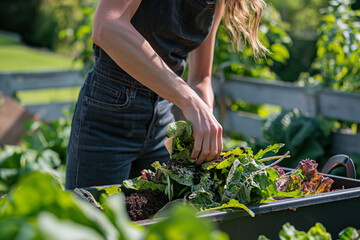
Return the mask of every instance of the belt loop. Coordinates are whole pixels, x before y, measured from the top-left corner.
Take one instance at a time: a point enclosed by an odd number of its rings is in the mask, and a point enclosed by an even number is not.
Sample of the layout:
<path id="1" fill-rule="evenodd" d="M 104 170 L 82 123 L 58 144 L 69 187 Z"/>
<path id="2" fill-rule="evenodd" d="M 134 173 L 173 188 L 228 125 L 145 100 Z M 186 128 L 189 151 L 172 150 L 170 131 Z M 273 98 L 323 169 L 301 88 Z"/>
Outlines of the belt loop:
<path id="1" fill-rule="evenodd" d="M 131 80 L 130 94 L 130 98 L 134 98 L 133 99 L 136 97 L 136 93 L 137 89 L 136 86 L 136 82 L 134 79 L 132 82 Z"/>

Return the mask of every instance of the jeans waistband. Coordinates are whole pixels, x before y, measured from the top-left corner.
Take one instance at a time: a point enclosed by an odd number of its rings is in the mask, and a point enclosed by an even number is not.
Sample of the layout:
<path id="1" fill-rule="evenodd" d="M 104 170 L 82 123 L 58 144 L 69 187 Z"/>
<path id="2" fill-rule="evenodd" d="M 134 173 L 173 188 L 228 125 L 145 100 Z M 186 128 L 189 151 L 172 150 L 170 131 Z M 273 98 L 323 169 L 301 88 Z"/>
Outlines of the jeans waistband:
<path id="1" fill-rule="evenodd" d="M 102 61 L 98 58 L 96 58 L 95 64 L 93 68 L 94 71 L 98 74 L 113 81 L 116 81 L 127 86 L 135 88 L 139 90 L 154 92 L 139 82 L 124 71 L 120 68 L 116 69 L 112 66 L 109 64 Z"/>

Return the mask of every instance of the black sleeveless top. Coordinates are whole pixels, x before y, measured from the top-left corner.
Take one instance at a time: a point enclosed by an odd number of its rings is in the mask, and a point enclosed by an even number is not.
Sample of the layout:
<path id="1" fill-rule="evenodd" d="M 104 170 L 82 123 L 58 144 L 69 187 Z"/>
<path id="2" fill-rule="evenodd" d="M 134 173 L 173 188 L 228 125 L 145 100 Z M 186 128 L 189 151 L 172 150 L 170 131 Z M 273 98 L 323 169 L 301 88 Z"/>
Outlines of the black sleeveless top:
<path id="1" fill-rule="evenodd" d="M 139 32 L 149 43 L 155 51 L 175 73 L 180 77 L 183 73 L 185 68 L 187 55 L 204 41 L 209 33 L 213 23 L 216 1 L 196 0 L 143 0 L 131 21 L 133 25 Z M 101 61 L 106 63 L 117 70 L 126 74 L 99 46 L 94 45 L 94 50 L 97 61 Z"/>

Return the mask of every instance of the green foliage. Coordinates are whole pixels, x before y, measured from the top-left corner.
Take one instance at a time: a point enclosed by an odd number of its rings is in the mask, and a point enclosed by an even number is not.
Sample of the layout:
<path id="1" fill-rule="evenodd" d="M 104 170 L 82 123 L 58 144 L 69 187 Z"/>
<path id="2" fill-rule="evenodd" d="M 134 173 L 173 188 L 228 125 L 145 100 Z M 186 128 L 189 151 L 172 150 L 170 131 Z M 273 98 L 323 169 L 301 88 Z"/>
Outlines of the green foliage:
<path id="1" fill-rule="evenodd" d="M 293 226 L 288 223 L 286 223 L 283 227 L 279 234 L 280 240 L 296 239 L 307 240 L 315 239 L 322 240 L 330 240 L 332 239 L 330 234 L 326 232 L 326 230 L 324 226 L 320 223 L 316 223 L 314 227 L 310 228 L 310 229 L 307 233 L 300 231 L 296 230 L 294 226 Z"/>
<path id="2" fill-rule="evenodd" d="M 180 207 L 180 205 L 176 205 L 172 210 L 172 213 L 174 217 L 150 226 L 147 231 L 147 235 L 144 239 L 151 240 L 159 240 L 172 239 L 177 240 L 184 239 L 221 240 L 225 240 L 229 239 L 225 233 L 218 231 L 214 231 L 215 226 L 214 226 L 213 222 L 208 222 L 204 221 L 200 218 L 196 218 L 196 212 L 193 208 L 187 207 Z"/>
<path id="3" fill-rule="evenodd" d="M 226 28 L 222 25 L 219 26 L 214 53 L 214 64 L 213 66 L 214 72 L 218 72 L 224 69 L 225 75 L 232 74 L 270 79 L 276 79 L 275 73 L 271 71 L 270 67 L 275 63 L 273 62 L 285 63 L 289 57 L 289 53 L 287 47 L 292 41 L 286 31 L 288 27 L 281 19 L 279 12 L 272 6 L 269 5 L 265 9 L 259 33 L 259 37 L 264 46 L 268 48 L 270 52 L 267 53 L 265 58 L 254 59 L 252 49 L 249 47 L 244 48 L 241 53 L 234 52 L 232 45 L 226 32 Z"/>
<path id="4" fill-rule="evenodd" d="M 50 175 L 37 172 L 33 172 L 21 177 L 19 181 L 7 195 L 0 199 L 0 221 L 1 239 L 7 240 L 18 239 L 31 239 L 61 240 L 65 239 L 74 240 L 84 239 L 89 240 L 96 240 L 105 239 L 109 240 L 164 239 L 215 239 L 224 240 L 228 239 L 227 235 L 215 229 L 214 225 L 196 217 L 193 210 L 182 206 L 176 206 L 169 214 L 165 220 L 155 223 L 146 229 L 130 221 L 125 209 L 124 196 L 121 194 L 114 194 L 106 199 L 104 205 L 104 211 L 102 212 L 92 206 L 88 203 L 79 199 L 74 198 L 71 192 L 64 191 L 60 183 Z"/>
<path id="5" fill-rule="evenodd" d="M 35 149 L 39 151 L 42 151 L 46 149 L 50 149 L 58 153 L 62 164 L 65 164 L 66 160 L 66 156 L 68 143 L 70 135 L 72 111 L 63 110 L 63 117 L 58 118 L 49 123 L 46 123 L 42 121 L 30 121 L 26 123 L 25 128 L 27 132 L 23 137 L 23 139 L 27 148 Z"/>
<path id="6" fill-rule="evenodd" d="M 318 11 L 322 8 L 327 7 L 329 0 L 297 0 L 287 1 L 275 0 L 271 0 L 271 2 L 280 12 L 284 20 L 292 26 L 289 30 L 292 36 L 303 39 L 311 39 L 317 37 L 317 30 L 321 22 L 321 15 Z"/>
<path id="7" fill-rule="evenodd" d="M 82 18 L 81 12 L 79 11 L 81 2 L 80 0 L 65 0 L 61 1 L 51 0 L 42 0 L 38 6 L 38 11 L 37 16 L 34 23 L 33 23 L 35 27 L 32 32 L 30 36 L 27 36 L 27 39 L 33 44 L 34 44 L 63 52 L 67 50 L 61 49 L 65 46 L 69 47 L 69 43 L 73 38 L 74 33 L 71 31 L 71 27 L 77 25 Z"/>
<path id="8" fill-rule="evenodd" d="M 55 177 L 59 179 L 64 179 L 64 173 L 61 165 L 61 161 L 57 153 L 49 149 L 45 149 L 40 151 L 33 149 L 28 148 L 24 146 L 6 146 L 1 150 L 0 155 L 0 195 L 9 191 L 14 184 L 16 184 L 20 177 L 30 172 L 37 171 L 51 173 Z"/>
<path id="9" fill-rule="evenodd" d="M 296 110 L 284 111 L 270 115 L 264 122 L 262 132 L 264 138 L 264 142 L 259 141 L 257 143 L 261 148 L 269 144 L 281 142 L 285 144 L 285 146 L 281 152 L 290 151 L 292 159 L 292 161 L 284 160 L 281 165 L 295 168 L 300 160 L 307 158 L 319 159 L 325 155 L 325 148 L 329 143 L 329 137 L 333 128 L 332 122 L 325 122 L 320 125 L 318 119 L 307 117 L 302 115 Z"/>
<path id="10" fill-rule="evenodd" d="M 31 173 L 23 176 L 14 187 L 4 198 L 1 203 L 0 220 L 0 228 L 4 227 L 8 224 L 8 220 L 15 222 L 17 226 L 14 226 L 8 231 L 6 236 L 1 235 L 3 239 L 62 239 L 74 239 L 63 236 L 67 234 L 70 236 L 70 232 L 64 232 L 56 238 L 47 234 L 57 234 L 62 231 L 54 231 L 57 227 L 63 230 L 69 219 L 76 226 L 82 225 L 90 230 L 98 236 L 106 236 L 105 226 L 102 222 L 106 223 L 106 218 L 102 217 L 100 213 L 95 208 L 79 201 L 74 200 L 71 193 L 63 191 L 62 187 L 58 181 L 50 175 L 36 172 Z M 88 231 L 83 231 L 86 236 L 91 236 L 85 233 Z M 84 204 L 84 209 L 79 205 Z M 101 239 L 99 238 L 88 238 L 91 239 Z M 94 216 L 94 219 L 89 218 Z"/>
<path id="11" fill-rule="evenodd" d="M 71 54 L 75 52 L 81 52 L 88 48 L 87 42 L 77 41 L 81 36 L 79 37 L 84 30 L 82 24 L 87 21 L 88 13 L 85 8 L 90 5 L 93 6 L 92 13 L 98 0 L 65 0 L 61 1 L 51 0 L 23 0 L 15 1 L 5 0 L 0 3 L 0 28 L 16 32 L 21 35 L 22 39 L 27 43 L 34 46 L 44 47 L 64 53 Z"/>
<path id="12" fill-rule="evenodd" d="M 315 226 L 311 227 L 307 233 L 302 231 L 298 231 L 294 226 L 289 223 L 287 223 L 282 226 L 282 229 L 279 234 L 279 239 L 282 240 L 332 240 L 330 233 L 326 232 L 326 230 L 324 226 L 320 223 L 316 223 Z M 342 240 L 359 240 L 360 236 L 356 229 L 351 227 L 347 227 L 346 229 L 342 230 L 339 234 L 339 239 Z M 259 236 L 258 240 L 270 240 L 264 236 Z"/>
<path id="13" fill-rule="evenodd" d="M 83 63 L 83 73 L 85 73 L 92 68 L 95 60 L 93 52 L 93 43 L 91 37 L 93 20 L 97 2 L 96 0 L 88 0 L 84 1 L 81 1 L 81 11 L 83 15 L 82 21 L 76 27 L 73 31 L 75 32 L 75 38 L 72 45 L 80 45 L 79 50 L 75 58 Z"/>
<path id="14" fill-rule="evenodd" d="M 39 121 L 31 121 L 26 124 L 27 131 L 23 138 L 24 142 L 19 146 L 6 146 L 0 150 L 0 193 L 9 191 L 11 187 L 15 184 L 21 176 L 33 171 L 38 171 L 50 173 L 61 181 L 64 181 L 64 174 L 66 158 L 67 146 L 70 134 L 71 116 L 69 112 L 64 111 L 64 118 L 57 119 L 50 123 L 46 123 Z"/>
<path id="15" fill-rule="evenodd" d="M 311 76 L 307 73 L 303 73 L 300 77 L 300 83 L 312 86 L 320 85 L 324 87 L 346 91 L 360 91 L 360 32 L 360 10 L 351 10 L 351 0 L 335 0 L 330 2 L 330 6 L 323 10 L 323 22 L 319 30 L 321 36 L 317 43 L 317 57 L 312 66 L 314 70 L 318 74 Z"/>
<path id="16" fill-rule="evenodd" d="M 360 239 L 360 235 L 356 229 L 352 227 L 347 227 L 346 229 L 342 230 L 339 234 L 339 239 L 342 240 L 358 240 Z"/>
<path id="17" fill-rule="evenodd" d="M 171 144 L 171 148 L 170 155 L 171 159 L 174 159 L 180 163 L 186 165 L 192 164 L 196 161 L 190 157 L 193 149 L 193 141 L 191 123 L 187 121 L 178 121 L 168 125 L 167 129 L 166 136 L 170 138 Z"/>
<path id="18" fill-rule="evenodd" d="M 189 161 L 190 155 L 183 155 L 180 159 L 176 158 L 172 158 L 168 163 L 161 166 L 159 163 L 154 163 L 157 175 L 160 171 L 163 175 L 162 184 L 167 185 L 164 191 L 169 197 L 169 199 L 185 197 L 188 201 L 200 210 L 219 209 L 230 207 L 242 208 L 252 215 L 254 214 L 244 205 L 263 202 L 274 197 L 299 197 L 304 195 L 300 189 L 301 185 L 301 171 L 295 172 L 293 176 L 299 176 L 298 184 L 292 189 L 286 188 L 286 192 L 280 192 L 277 187 L 277 182 L 280 178 L 279 173 L 274 169 L 264 164 L 261 158 L 266 154 L 270 152 L 277 153 L 284 144 L 274 144 L 259 151 L 254 155 L 251 148 L 238 147 L 222 152 L 220 158 L 214 161 L 205 163 L 199 166 L 195 165 Z M 182 121 L 170 124 L 168 128 L 168 137 L 178 137 L 178 142 L 185 142 L 184 139 L 189 139 L 188 143 L 180 148 L 185 149 L 191 145 L 188 134 L 181 134 L 186 132 L 191 133 L 191 123 Z M 171 152 L 172 156 L 179 151 L 173 147 Z M 279 159 L 281 156 L 276 156 L 271 159 Z M 147 179 L 146 181 L 151 181 L 154 179 Z"/>

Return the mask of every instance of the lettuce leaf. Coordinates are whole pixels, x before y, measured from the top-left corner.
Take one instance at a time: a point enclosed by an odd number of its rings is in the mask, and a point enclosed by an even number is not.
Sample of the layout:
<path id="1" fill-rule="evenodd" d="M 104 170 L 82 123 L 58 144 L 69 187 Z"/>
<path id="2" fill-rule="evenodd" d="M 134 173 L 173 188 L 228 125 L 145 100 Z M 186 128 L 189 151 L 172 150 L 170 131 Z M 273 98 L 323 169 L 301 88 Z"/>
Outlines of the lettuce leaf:
<path id="1" fill-rule="evenodd" d="M 223 210 L 229 208 L 239 208 L 245 210 L 251 217 L 255 217 L 255 216 L 254 212 L 249 209 L 248 207 L 243 204 L 239 203 L 240 202 L 234 199 L 232 199 L 227 203 L 221 205 L 221 206 L 208 209 L 207 211 L 218 210 Z"/>
<path id="2" fill-rule="evenodd" d="M 162 168 L 163 173 L 180 184 L 187 186 L 191 186 L 194 185 L 194 181 L 195 169 L 184 166 L 183 166 L 172 160 L 170 160 L 167 166 L 167 168 Z"/>
<path id="3" fill-rule="evenodd" d="M 156 182 L 141 179 L 141 177 L 137 177 L 132 179 L 124 180 L 122 184 L 125 188 L 134 190 L 147 189 L 164 191 L 166 187 L 166 185 L 164 184 L 154 183 Z"/>
<path id="4" fill-rule="evenodd" d="M 354 239 L 358 240 L 360 239 L 360 235 L 356 229 L 352 227 L 348 227 L 346 228 L 339 233 L 339 239 L 342 240 L 354 240 Z"/>
<path id="5" fill-rule="evenodd" d="M 187 121 L 178 121 L 168 125 L 166 135 L 172 140 L 171 144 L 170 157 L 175 160 L 185 165 L 193 164 L 196 161 L 190 157 L 193 149 L 194 140 L 192 136 L 192 124 Z"/>
<path id="6" fill-rule="evenodd" d="M 272 152 L 277 153 L 281 147 L 282 148 L 285 145 L 281 143 L 277 143 L 277 144 L 270 145 L 264 150 L 261 149 L 254 157 L 254 159 L 258 159 L 262 158 L 265 154 L 271 151 L 274 151 Z"/>

